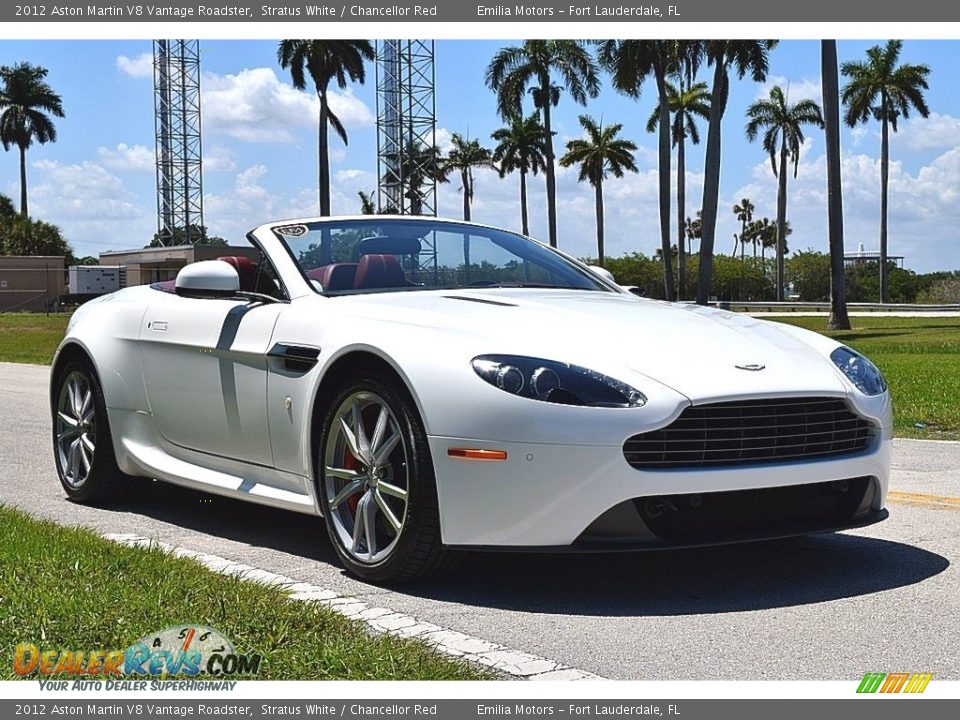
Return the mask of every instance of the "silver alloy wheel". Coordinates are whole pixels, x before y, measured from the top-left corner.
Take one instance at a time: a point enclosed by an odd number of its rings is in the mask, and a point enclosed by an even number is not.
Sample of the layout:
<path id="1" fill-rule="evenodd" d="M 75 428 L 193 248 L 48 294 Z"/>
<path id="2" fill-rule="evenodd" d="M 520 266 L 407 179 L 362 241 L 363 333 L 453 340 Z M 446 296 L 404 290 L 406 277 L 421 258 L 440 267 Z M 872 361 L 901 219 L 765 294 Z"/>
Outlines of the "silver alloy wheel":
<path id="1" fill-rule="evenodd" d="M 65 482 L 74 488 L 80 488 L 88 478 L 94 459 L 96 436 L 96 422 L 93 390 L 89 378 L 81 372 L 75 371 L 68 374 L 61 385 L 57 406 L 56 427 L 56 444 L 58 465 Z"/>
<path id="2" fill-rule="evenodd" d="M 337 409 L 326 442 L 322 459 L 324 468 L 326 503 L 325 512 L 344 549 L 358 562 L 372 564 L 385 559 L 392 551 L 400 538 L 406 520 L 409 488 L 409 474 L 406 444 L 395 414 L 383 398 L 370 391 L 358 391 L 348 396 Z"/>

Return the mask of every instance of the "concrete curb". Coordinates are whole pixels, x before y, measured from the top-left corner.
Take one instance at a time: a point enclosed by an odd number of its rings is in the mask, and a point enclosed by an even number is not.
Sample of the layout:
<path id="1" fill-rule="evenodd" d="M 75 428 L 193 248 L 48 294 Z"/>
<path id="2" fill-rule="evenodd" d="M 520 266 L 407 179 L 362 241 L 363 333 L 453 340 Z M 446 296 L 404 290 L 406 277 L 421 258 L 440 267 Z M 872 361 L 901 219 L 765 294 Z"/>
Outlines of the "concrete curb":
<path id="1" fill-rule="evenodd" d="M 107 539 L 125 546 L 163 549 L 175 556 L 193 559 L 213 571 L 284 589 L 293 600 L 320 604 L 346 617 L 364 623 L 372 633 L 395 635 L 404 638 L 420 640 L 443 654 L 492 669 L 513 679 L 530 680 L 595 680 L 604 678 L 543 657 L 520 651 L 470 635 L 418 619 L 383 607 L 373 607 L 355 597 L 342 595 L 334 591 L 213 555 L 174 546 L 134 534 L 111 534 L 104 534 Z"/>
<path id="2" fill-rule="evenodd" d="M 931 444 L 954 445 L 952 446 L 960 445 L 960 440 L 950 440 L 926 438 L 914 438 L 894 437 L 894 441 L 921 444 Z"/>

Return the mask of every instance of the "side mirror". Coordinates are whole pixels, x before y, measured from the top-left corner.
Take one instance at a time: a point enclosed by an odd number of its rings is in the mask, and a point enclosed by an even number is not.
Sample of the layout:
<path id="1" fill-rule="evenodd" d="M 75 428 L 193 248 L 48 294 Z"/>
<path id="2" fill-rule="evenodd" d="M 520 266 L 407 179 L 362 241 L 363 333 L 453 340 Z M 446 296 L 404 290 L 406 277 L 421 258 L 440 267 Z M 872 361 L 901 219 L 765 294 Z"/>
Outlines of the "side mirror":
<path id="1" fill-rule="evenodd" d="M 607 281 L 616 284 L 615 278 L 611 272 L 604 268 L 600 266 L 596 265 L 590 265 L 589 268 L 592 272 Z"/>
<path id="2" fill-rule="evenodd" d="M 197 262 L 187 265 L 178 272 L 175 283 L 175 290 L 178 295 L 197 297 L 229 297 L 237 294 L 240 289 L 239 277 L 236 269 L 229 264 L 218 260 L 208 260 Z"/>

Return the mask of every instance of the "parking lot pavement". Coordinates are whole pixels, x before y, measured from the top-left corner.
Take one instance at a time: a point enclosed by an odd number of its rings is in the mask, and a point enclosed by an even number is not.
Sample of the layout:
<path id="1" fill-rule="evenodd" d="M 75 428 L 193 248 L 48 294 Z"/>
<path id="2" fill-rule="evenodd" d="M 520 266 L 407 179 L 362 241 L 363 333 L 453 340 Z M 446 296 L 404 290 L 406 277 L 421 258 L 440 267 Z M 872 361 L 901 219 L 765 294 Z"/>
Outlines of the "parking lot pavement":
<path id="1" fill-rule="evenodd" d="M 425 620 L 560 661 L 606 677 L 629 679 L 857 679 L 866 671 L 926 671 L 940 678 L 960 679 L 960 575 L 956 563 L 960 546 L 960 444 L 896 440 L 889 521 L 860 531 L 750 545 L 617 556 L 562 556 L 473 554 L 451 575 L 395 591 L 366 585 L 342 574 L 318 519 L 223 499 L 160 483 L 145 483 L 136 497 L 113 509 L 74 506 L 65 500 L 53 469 L 46 395 L 47 368 L 0 363 L 0 459 L 0 501 L 39 516 L 112 533 L 132 533 L 224 557 L 360 597 Z"/>
<path id="2" fill-rule="evenodd" d="M 892 466 L 894 473 L 894 479 L 890 490 L 897 492 L 956 497 L 960 497 L 960 442 L 951 442 L 905 439 L 897 439 L 895 443 L 895 451 Z"/>

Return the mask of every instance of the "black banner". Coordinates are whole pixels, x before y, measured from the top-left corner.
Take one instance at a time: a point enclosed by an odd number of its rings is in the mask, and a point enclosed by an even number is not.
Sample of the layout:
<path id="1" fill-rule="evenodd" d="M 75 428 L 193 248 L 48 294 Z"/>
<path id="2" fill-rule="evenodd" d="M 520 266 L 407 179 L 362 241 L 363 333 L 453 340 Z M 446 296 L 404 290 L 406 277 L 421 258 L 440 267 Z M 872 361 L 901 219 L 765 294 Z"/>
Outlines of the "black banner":
<path id="1" fill-rule="evenodd" d="M 796 4 L 770 2 L 766 0 L 670 0 L 666 2 L 559 2 L 555 0 L 516 3 L 469 0 L 452 0 L 412 2 L 405 0 L 367 0 L 363 2 L 304 2 L 300 0 L 277 0 L 270 2 L 243 0 L 200 2 L 193 0 L 161 0 L 146 3 L 68 0 L 64 2 L 4 3 L 0 9 L 0 22 L 302 22 L 329 23 L 358 22 L 599 22 L 818 22 L 944 22 L 960 20 L 960 4 L 928 0 L 915 0 L 909 3 L 895 3 L 888 0 L 876 0 L 868 5 L 852 2 L 840 3 L 817 0 Z"/>

